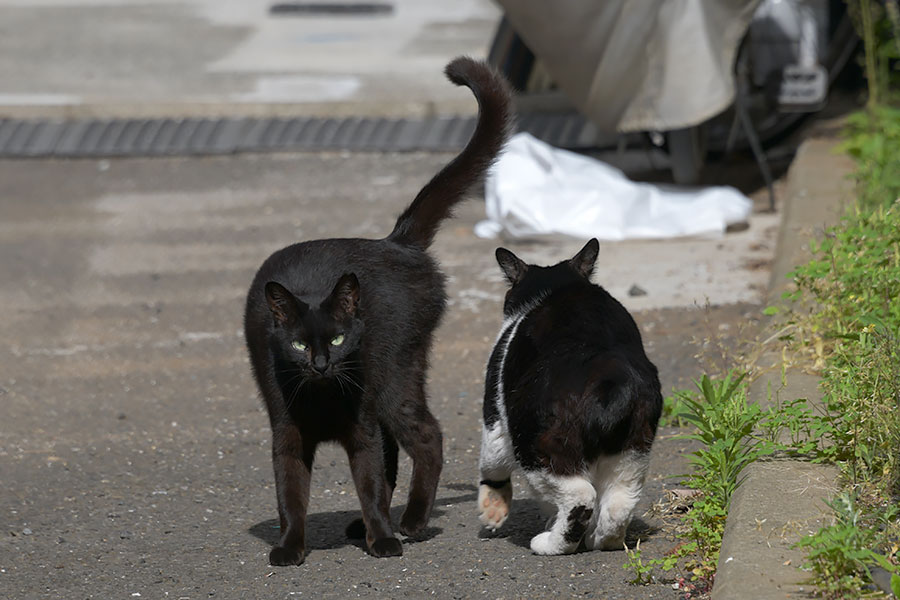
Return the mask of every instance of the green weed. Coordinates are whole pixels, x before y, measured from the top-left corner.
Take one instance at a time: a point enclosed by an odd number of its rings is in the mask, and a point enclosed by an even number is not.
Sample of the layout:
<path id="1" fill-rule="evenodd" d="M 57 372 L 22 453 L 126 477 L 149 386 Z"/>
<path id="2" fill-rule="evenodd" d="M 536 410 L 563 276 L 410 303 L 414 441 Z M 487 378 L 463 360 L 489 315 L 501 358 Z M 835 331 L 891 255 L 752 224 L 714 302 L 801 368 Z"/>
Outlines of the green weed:
<path id="1" fill-rule="evenodd" d="M 684 416 L 685 414 L 685 409 L 681 400 L 682 396 L 690 392 L 682 391 L 674 391 L 671 395 L 664 397 L 663 407 L 659 422 L 659 427 L 686 427 L 688 423 Z"/>
<path id="2" fill-rule="evenodd" d="M 806 551 L 808 561 L 804 566 L 812 571 L 821 596 L 834 600 L 880 596 L 881 594 L 871 589 L 872 568 L 879 567 L 891 574 L 891 587 L 900 581 L 900 567 L 896 565 L 897 545 L 891 546 L 891 536 L 896 535 L 897 519 L 900 507 L 893 505 L 880 512 L 865 510 L 854 493 L 844 492 L 829 503 L 834 515 L 834 523 L 800 540 L 796 545 Z M 878 548 L 890 548 L 886 554 L 879 552 Z"/>
<path id="3" fill-rule="evenodd" d="M 640 546 L 640 539 L 636 543 L 635 548 L 629 549 L 626 543 L 624 547 L 628 560 L 623 566 L 623 568 L 631 571 L 634 576 L 629 582 L 634 585 L 649 585 L 652 581 L 652 576 L 653 564 L 644 564 L 642 560 Z"/>
<path id="4" fill-rule="evenodd" d="M 756 405 L 747 403 L 746 374 L 729 373 L 719 381 L 705 375 L 696 383 L 697 393 L 683 391 L 674 393 L 669 405 L 678 408 L 670 413 L 694 428 L 681 437 L 698 441 L 702 444 L 691 456 L 693 471 L 686 478 L 686 484 L 700 492 L 683 518 L 683 541 L 667 557 L 643 562 L 638 548 L 627 550 L 629 559 L 625 565 L 634 575 L 633 583 L 648 583 L 652 578 L 652 569 L 659 568 L 666 572 L 678 567 L 685 575 L 676 580 L 678 587 L 688 595 L 708 592 L 711 588 L 730 498 L 739 485 L 743 470 L 760 457 L 771 452 L 772 446 L 753 434 L 765 413 Z"/>
<path id="5" fill-rule="evenodd" d="M 810 245 L 814 258 L 792 272 L 796 290 L 785 297 L 793 303 L 789 313 L 794 329 L 792 348 L 806 353 L 821 376 L 822 404 L 813 408 L 803 400 L 790 401 L 771 414 L 764 425 L 770 438 L 786 432 L 790 442 L 781 445 L 785 451 L 839 466 L 845 490 L 830 503 L 835 522 L 797 543 L 807 554 L 807 561 L 820 595 L 829 598 L 867 597 L 881 594 L 872 588 L 872 568 L 882 568 L 890 574 L 890 586 L 900 588 L 897 544 L 900 539 L 900 366 L 900 200 L 900 110 L 873 105 L 868 111 L 851 117 L 844 149 L 856 158 L 859 202 L 820 243 Z"/>
<path id="6" fill-rule="evenodd" d="M 694 469 L 687 482 L 690 487 L 703 491 L 707 497 L 718 506 L 727 507 L 732 494 L 739 484 L 742 471 L 760 457 L 771 453 L 773 448 L 754 434 L 766 413 L 756 404 L 747 404 L 746 374 L 728 373 L 722 381 L 715 381 L 704 375 L 696 385 L 701 393 L 699 397 L 684 394 L 680 397 L 684 412 L 683 418 L 695 427 L 695 431 L 682 435 L 688 439 L 693 439 L 702 443 L 702 448 L 692 453 L 691 459 Z"/>
<path id="7" fill-rule="evenodd" d="M 792 317 L 799 333 L 793 341 L 795 348 L 806 349 L 821 374 L 822 404 L 814 408 L 802 400 L 791 401 L 768 419 L 769 432 L 788 431 L 790 442 L 784 445 L 786 451 L 806 455 L 814 461 L 838 465 L 846 491 L 831 502 L 835 522 L 797 543 L 807 553 L 807 563 L 821 596 L 832 599 L 873 596 L 871 568 L 879 567 L 891 574 L 891 586 L 900 581 L 896 544 L 900 537 L 900 316 L 900 202 L 887 207 L 855 208 L 813 248 L 813 259 L 793 272 L 796 291 L 787 297 L 794 302 Z"/>
<path id="8" fill-rule="evenodd" d="M 871 0 L 847 0 L 848 12 L 852 19 L 857 32 L 864 42 L 863 66 L 869 94 L 868 106 L 872 107 L 890 103 L 900 86 L 898 73 L 892 67 L 892 62 L 900 57 L 900 11 L 897 0 L 886 0 L 882 3 Z"/>
<path id="9" fill-rule="evenodd" d="M 872 484 L 889 495 L 900 496 L 900 371 L 900 207 L 899 203 L 890 207 L 851 213 L 818 244 L 813 247 L 814 259 L 793 271 L 796 291 L 787 296 L 795 302 L 794 321 L 805 334 L 801 344 L 812 350 L 821 370 L 824 409 L 821 413 L 807 413 L 802 424 L 810 438 L 818 441 L 815 448 L 803 447 L 804 451 L 814 450 L 814 458 L 840 464 L 850 484 Z M 781 415 L 789 426 L 800 427 L 800 422 Z"/>
<path id="10" fill-rule="evenodd" d="M 866 210 L 875 208 L 889 204 L 900 198 L 900 108 L 888 106 L 874 106 L 868 110 L 856 113 L 848 117 L 844 136 L 845 140 L 839 148 L 856 160 L 857 168 L 853 176 L 857 184 L 859 206 Z"/>

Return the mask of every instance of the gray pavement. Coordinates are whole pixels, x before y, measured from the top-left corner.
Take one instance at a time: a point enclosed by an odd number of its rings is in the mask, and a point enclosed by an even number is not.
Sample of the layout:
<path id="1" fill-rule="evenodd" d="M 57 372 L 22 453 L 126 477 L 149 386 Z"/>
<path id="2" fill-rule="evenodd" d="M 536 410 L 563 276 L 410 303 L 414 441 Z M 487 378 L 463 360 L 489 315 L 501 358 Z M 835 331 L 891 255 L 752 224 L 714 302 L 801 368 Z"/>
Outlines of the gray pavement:
<path id="1" fill-rule="evenodd" d="M 484 364 L 499 323 L 503 284 L 492 257 L 495 243 L 474 237 L 471 227 L 484 215 L 482 202 L 472 199 L 440 233 L 434 248 L 450 279 L 451 304 L 435 345 L 429 384 L 432 407 L 444 429 L 446 462 L 431 528 L 419 539 L 407 541 L 403 558 L 377 560 L 343 537 L 343 528 L 359 511 L 343 452 L 336 448 L 323 448 L 316 463 L 310 513 L 309 558 L 300 568 L 271 568 L 265 563 L 277 529 L 267 421 L 252 382 L 240 332 L 243 296 L 257 265 L 273 250 L 295 240 L 337 235 L 378 236 L 389 231 L 395 215 L 448 155 L 287 154 L 212 158 L 126 159 L 103 161 L 0 161 L 0 280 L 0 336 L 0 394 L 4 407 L 0 430 L 0 598 L 192 598 L 367 597 L 512 598 L 574 595 L 599 598 L 672 598 L 676 593 L 665 583 L 642 588 L 627 585 L 623 551 L 547 558 L 532 556 L 527 541 L 544 524 L 534 504 L 517 486 L 513 517 L 495 538 L 481 533 L 475 511 L 480 405 Z M 686 383 L 699 369 L 690 340 L 707 332 L 735 332 L 757 313 L 767 274 L 776 228 L 764 214 L 746 230 L 714 240 L 604 244 L 595 280 L 606 284 L 633 309 L 667 389 Z M 685 444 L 664 428 L 656 445 L 643 508 L 661 499 L 672 475 L 685 472 Z M 519 243 L 513 248 L 528 260 L 554 261 L 578 251 L 580 240 L 554 239 Z M 631 541 L 642 535 L 644 556 L 660 556 L 677 542 L 649 518 L 632 528 Z M 715 282 L 708 264 L 728 263 L 747 292 L 743 300 Z M 404 504 L 410 464 L 403 460 L 394 510 Z M 626 289 L 634 283 L 648 290 L 647 296 L 629 297 Z M 707 296 L 713 305 L 707 313 L 689 305 Z"/>
<path id="2" fill-rule="evenodd" d="M 500 13 L 491 0 L 392 0 L 393 12 L 386 15 L 272 15 L 269 10 L 275 0 L 187 0 L 156 2 L 141 0 L 0 0 L 0 117 L 131 117 L 255 115 L 389 115 L 402 117 L 473 112 L 467 91 L 447 86 L 441 70 L 451 57 L 461 54 L 484 57 Z"/>
<path id="3" fill-rule="evenodd" d="M 449 276 L 451 305 L 437 336 L 429 382 L 432 407 L 444 427 L 446 463 L 432 525 L 423 537 L 405 542 L 403 558 L 377 561 L 343 537 L 343 528 L 359 511 L 344 455 L 326 447 L 317 458 L 310 511 L 309 558 L 300 568 L 271 568 L 265 558 L 278 534 L 266 419 L 252 382 L 240 332 L 243 297 L 256 266 L 273 250 L 296 240 L 332 236 L 382 236 L 425 180 L 450 157 L 445 155 L 312 153 L 200 158 L 0 161 L 0 334 L 7 343 L 0 350 L 0 481 L 0 598 L 57 598 L 530 597 L 675 598 L 671 585 L 629 586 L 622 551 L 547 558 L 530 555 L 528 540 L 544 522 L 518 486 L 514 514 L 496 537 L 480 531 L 474 510 L 483 366 L 499 323 L 503 285 L 492 257 L 496 243 L 475 238 L 471 228 L 484 214 L 480 199 L 469 201 L 439 234 L 434 251 Z M 129 117 L 472 114 L 471 96 L 443 80 L 442 66 L 457 53 L 484 56 L 499 13 L 490 1 L 397 0 L 393 15 L 377 17 L 274 17 L 260 0 L 0 0 L 0 117 Z M 711 239 L 603 244 L 596 278 L 634 312 L 666 390 L 685 385 L 702 370 L 693 339 L 714 338 L 733 343 L 755 321 L 766 298 L 781 216 L 756 211 L 746 230 Z M 686 471 L 685 444 L 664 428 L 655 447 L 643 509 L 663 498 L 672 476 Z M 582 241 L 556 238 L 521 242 L 512 247 L 526 260 L 552 262 L 576 252 Z M 640 539 L 645 556 L 660 557 L 678 540 L 648 516 L 633 526 L 628 540 Z M 759 208 L 766 203 L 750 163 L 739 163 L 723 177 L 751 192 Z M 403 505 L 410 466 L 402 460 L 394 511 Z M 648 294 L 629 296 L 635 284 Z"/>

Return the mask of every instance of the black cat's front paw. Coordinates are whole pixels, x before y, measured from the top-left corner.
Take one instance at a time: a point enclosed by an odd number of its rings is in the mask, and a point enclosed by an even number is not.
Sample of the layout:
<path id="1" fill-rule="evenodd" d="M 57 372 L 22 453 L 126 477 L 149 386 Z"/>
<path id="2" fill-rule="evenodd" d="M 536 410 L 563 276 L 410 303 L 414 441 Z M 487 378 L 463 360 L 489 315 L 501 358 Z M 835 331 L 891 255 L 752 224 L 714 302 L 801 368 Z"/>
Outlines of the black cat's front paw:
<path id="1" fill-rule="evenodd" d="M 280 566 L 299 565 L 303 563 L 305 558 L 304 551 L 280 546 L 276 546 L 270 551 L 269 558 L 270 565 L 275 566 Z"/>
<path id="2" fill-rule="evenodd" d="M 369 548 L 370 553 L 374 556 L 379 558 L 383 557 L 398 556 L 402 556 L 402 546 L 400 540 L 394 537 L 387 537 L 375 540 Z"/>

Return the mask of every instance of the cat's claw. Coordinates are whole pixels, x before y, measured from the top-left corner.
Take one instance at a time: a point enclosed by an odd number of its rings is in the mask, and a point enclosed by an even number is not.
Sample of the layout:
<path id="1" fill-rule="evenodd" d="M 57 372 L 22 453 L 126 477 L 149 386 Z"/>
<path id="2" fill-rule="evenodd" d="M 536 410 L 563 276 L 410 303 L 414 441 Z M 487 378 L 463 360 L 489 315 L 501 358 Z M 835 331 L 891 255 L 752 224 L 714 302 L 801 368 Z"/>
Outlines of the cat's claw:
<path id="1" fill-rule="evenodd" d="M 512 496 L 512 487 L 509 481 L 506 485 L 500 488 L 495 488 L 485 484 L 481 484 L 479 488 L 478 504 L 479 510 L 479 520 L 484 526 L 493 531 L 501 527 L 509 515 Z"/>
<path id="2" fill-rule="evenodd" d="M 299 565 L 303 563 L 305 558 L 305 552 L 281 546 L 276 546 L 270 551 L 269 558 L 270 565 L 275 566 L 280 566 Z"/>

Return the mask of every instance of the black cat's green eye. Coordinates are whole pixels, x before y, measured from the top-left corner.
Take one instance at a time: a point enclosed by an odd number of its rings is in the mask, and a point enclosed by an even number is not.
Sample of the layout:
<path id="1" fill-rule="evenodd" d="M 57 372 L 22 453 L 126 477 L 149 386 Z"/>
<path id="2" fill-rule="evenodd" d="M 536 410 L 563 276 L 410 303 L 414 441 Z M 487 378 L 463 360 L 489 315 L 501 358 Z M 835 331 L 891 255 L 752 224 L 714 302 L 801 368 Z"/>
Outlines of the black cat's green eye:
<path id="1" fill-rule="evenodd" d="M 336 346 L 340 346 L 344 341 L 344 336 L 343 334 L 339 334 L 330 341 L 331 345 Z"/>
<path id="2" fill-rule="evenodd" d="M 307 350 L 307 346 L 303 343 L 299 341 L 295 341 L 291 344 L 294 349 L 298 351 L 303 352 Z"/>

